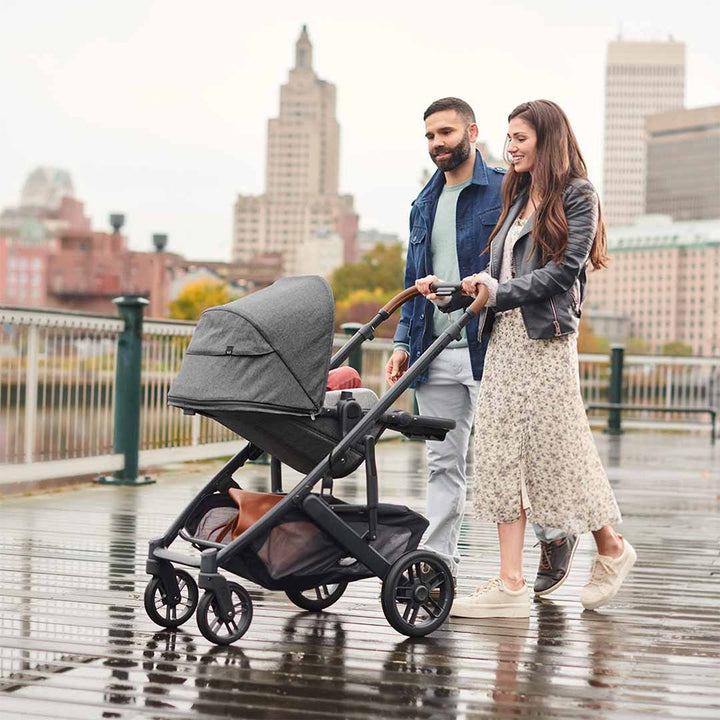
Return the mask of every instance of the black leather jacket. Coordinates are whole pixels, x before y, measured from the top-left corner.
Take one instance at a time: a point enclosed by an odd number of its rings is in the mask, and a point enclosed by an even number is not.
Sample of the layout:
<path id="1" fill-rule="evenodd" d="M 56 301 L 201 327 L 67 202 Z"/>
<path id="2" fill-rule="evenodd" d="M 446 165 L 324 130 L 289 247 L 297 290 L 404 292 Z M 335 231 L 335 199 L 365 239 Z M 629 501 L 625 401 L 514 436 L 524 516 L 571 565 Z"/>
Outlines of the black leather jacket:
<path id="1" fill-rule="evenodd" d="M 486 318 L 480 317 L 481 334 L 489 333 L 493 323 L 495 312 L 520 307 L 528 335 L 532 339 L 544 339 L 577 332 L 581 315 L 581 306 L 585 296 L 586 268 L 598 225 L 598 195 L 589 180 L 575 179 L 567 185 L 564 195 L 564 208 L 569 230 L 568 244 L 563 262 L 559 264 L 553 261 L 542 264 L 539 252 L 533 252 L 532 233 L 534 215 L 529 219 L 513 249 L 514 276 L 506 282 L 498 284 L 496 306 L 485 310 Z M 518 216 L 526 201 L 526 196 L 523 192 L 515 200 L 501 229 L 491 242 L 488 272 L 495 278 L 499 277 L 505 239 L 509 229 Z"/>

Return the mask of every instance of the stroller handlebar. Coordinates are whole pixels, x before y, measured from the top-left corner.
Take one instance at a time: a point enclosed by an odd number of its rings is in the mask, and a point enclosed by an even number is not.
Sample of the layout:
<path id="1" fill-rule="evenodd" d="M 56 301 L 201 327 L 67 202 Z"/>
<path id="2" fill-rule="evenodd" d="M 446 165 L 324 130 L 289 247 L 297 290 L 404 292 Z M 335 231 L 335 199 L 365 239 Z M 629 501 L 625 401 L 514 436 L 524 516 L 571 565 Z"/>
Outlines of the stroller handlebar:
<path id="1" fill-rule="evenodd" d="M 451 296 L 454 294 L 461 294 L 462 285 L 458 284 L 434 283 L 431 285 L 431 289 L 437 296 L 444 297 Z"/>
<path id="2" fill-rule="evenodd" d="M 408 301 L 421 294 L 415 286 L 411 286 L 396 295 L 382 307 L 371 321 L 358 329 L 354 336 L 347 341 L 344 346 L 333 355 L 330 362 L 330 370 L 339 367 L 365 340 L 373 338 L 375 329 L 386 320 L 400 307 Z M 469 323 L 471 318 L 478 315 L 487 302 L 488 292 L 484 286 L 479 286 L 477 297 L 471 302 L 457 322 L 458 327 L 463 327 Z M 459 294 L 460 285 L 433 285 L 433 290 L 440 290 L 438 294 L 447 296 Z"/>
<path id="3" fill-rule="evenodd" d="M 411 286 L 395 296 L 381 309 L 390 315 L 407 301 L 421 294 L 415 286 Z M 431 288 L 439 297 L 448 297 L 461 294 L 461 284 L 434 283 Z M 479 286 L 478 294 L 468 307 L 467 309 L 476 316 L 485 305 L 488 299 L 489 295 L 487 288 L 483 286 Z"/>
<path id="4" fill-rule="evenodd" d="M 381 309 L 390 315 L 407 301 L 419 295 L 419 292 L 415 286 L 411 286 L 396 295 L 387 302 Z"/>

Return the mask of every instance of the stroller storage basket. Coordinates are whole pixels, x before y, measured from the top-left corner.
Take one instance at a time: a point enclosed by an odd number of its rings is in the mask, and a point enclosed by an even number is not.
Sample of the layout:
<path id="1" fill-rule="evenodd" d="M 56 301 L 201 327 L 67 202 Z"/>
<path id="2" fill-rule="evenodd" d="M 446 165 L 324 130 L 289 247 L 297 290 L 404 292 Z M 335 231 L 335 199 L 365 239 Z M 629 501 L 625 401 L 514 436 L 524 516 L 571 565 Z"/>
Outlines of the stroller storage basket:
<path id="1" fill-rule="evenodd" d="M 227 570 L 271 590 L 306 590 L 321 585 L 325 585 L 372 577 L 374 573 L 353 557 L 328 534 L 321 529 L 300 509 L 292 509 L 275 525 L 253 540 L 248 547 L 228 557 L 221 565 Z M 405 553 L 416 548 L 428 523 L 425 518 L 404 506 L 379 503 L 378 513 L 377 538 L 367 543 L 391 563 Z M 186 531 L 193 537 L 214 541 L 219 527 L 237 512 L 237 507 L 227 495 L 217 493 L 206 497 L 186 524 Z M 368 531 L 368 512 L 366 507 L 346 504 L 336 498 L 322 496 L 340 517 L 361 536 Z"/>

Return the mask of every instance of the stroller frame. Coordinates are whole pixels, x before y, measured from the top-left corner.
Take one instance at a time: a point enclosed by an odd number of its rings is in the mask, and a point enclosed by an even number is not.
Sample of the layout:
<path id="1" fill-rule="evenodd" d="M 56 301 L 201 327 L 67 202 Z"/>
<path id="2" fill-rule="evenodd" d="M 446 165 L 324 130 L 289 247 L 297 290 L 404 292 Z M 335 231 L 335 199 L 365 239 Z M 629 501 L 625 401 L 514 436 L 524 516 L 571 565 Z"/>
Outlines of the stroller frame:
<path id="1" fill-rule="evenodd" d="M 230 487 L 238 487 L 232 476 L 245 463 L 260 456 L 263 450 L 249 443 L 223 466 L 187 506 L 162 536 L 150 541 L 145 571 L 152 576 L 145 592 L 145 607 L 152 620 L 165 627 L 178 627 L 191 617 L 197 604 L 198 586 L 207 592 L 198 605 L 198 626 L 207 639 L 218 644 L 228 644 L 240 638 L 250 625 L 252 605 L 249 595 L 239 584 L 228 581 L 219 571 L 224 561 L 250 545 L 252 541 L 272 527 L 290 510 L 298 507 L 340 546 L 383 581 L 382 605 L 387 619 L 396 630 L 410 636 L 427 635 L 446 620 L 454 594 L 452 576 L 445 562 L 429 550 L 408 551 L 392 564 L 367 542 L 375 537 L 378 514 L 378 479 L 375 459 L 376 425 L 381 424 L 381 431 L 394 428 L 411 437 L 442 439 L 455 425 L 454 420 L 415 416 L 403 411 L 386 412 L 414 381 L 452 341 L 460 339 L 462 330 L 485 306 L 488 291 L 481 287 L 479 293 L 456 322 L 443 332 L 390 389 L 346 432 L 338 444 L 268 512 L 231 542 L 223 544 L 190 536 L 183 528 L 203 499 L 217 492 L 226 493 Z M 366 506 L 357 506 L 368 512 L 368 532 L 362 536 L 343 520 L 330 504 L 311 490 L 329 475 L 333 462 L 359 443 L 363 445 L 366 474 Z M 365 341 L 374 339 L 374 330 L 403 304 L 420 294 L 414 286 L 393 297 L 369 323 L 362 326 L 330 360 L 330 369 L 338 367 Z M 403 575 L 406 587 L 409 572 L 407 611 L 401 616 L 390 608 L 391 599 L 385 597 L 385 583 L 390 579 L 401 583 Z M 416 625 L 419 607 L 437 590 L 441 598 L 433 602 L 439 609 L 427 623 Z M 202 549 L 200 559 L 169 549 L 178 536 Z M 271 483 L 273 493 L 282 491 L 280 460 L 271 460 Z M 438 295 L 459 297 L 460 289 L 458 285 L 438 285 L 433 288 Z M 316 605 L 296 603 L 307 609 L 322 609 L 338 599 L 345 587 L 345 583 L 336 597 L 319 599 Z M 199 569 L 197 585 L 187 572 L 175 569 L 175 565 Z M 341 414 L 351 405 L 360 405 L 341 399 L 337 409 Z M 429 579 L 420 576 L 419 567 L 428 568 Z M 165 616 L 158 612 L 158 597 L 166 609 Z M 214 616 L 214 623 L 201 618 L 201 612 Z M 217 630 L 218 625 L 223 625 L 230 631 L 222 636 Z"/>

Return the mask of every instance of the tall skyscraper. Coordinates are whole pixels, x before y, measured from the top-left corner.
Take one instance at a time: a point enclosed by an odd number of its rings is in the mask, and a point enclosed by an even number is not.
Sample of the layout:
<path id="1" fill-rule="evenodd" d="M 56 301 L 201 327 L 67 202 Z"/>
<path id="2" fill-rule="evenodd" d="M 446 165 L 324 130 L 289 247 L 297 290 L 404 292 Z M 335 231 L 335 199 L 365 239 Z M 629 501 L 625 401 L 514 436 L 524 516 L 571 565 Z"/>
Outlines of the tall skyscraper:
<path id="1" fill-rule="evenodd" d="M 670 40 L 666 42 L 631 42 L 619 40 L 608 43 L 606 70 L 605 128 L 604 145 L 604 183 L 603 194 L 605 220 L 610 225 L 626 224 L 645 211 L 646 164 L 645 119 L 648 115 L 682 108 L 684 101 L 685 77 L 685 44 Z"/>
<path id="2" fill-rule="evenodd" d="M 668 213 L 676 220 L 694 220 L 720 218 L 720 105 L 680 110 L 649 116 L 647 120 L 647 174 L 646 213 Z"/>
<path id="3" fill-rule="evenodd" d="M 279 116 L 268 121 L 265 194 L 260 196 L 239 195 L 235 204 L 232 255 L 234 261 L 249 262 L 258 253 L 277 252 L 282 253 L 285 274 L 308 271 L 306 260 L 319 248 L 325 257 L 330 243 L 339 264 L 344 260 L 354 260 L 358 221 L 351 195 L 338 195 L 339 175 L 339 126 L 335 117 L 336 94 L 334 85 L 318 78 L 312 67 L 312 45 L 304 25 L 295 49 L 295 66 L 290 70 L 288 82 L 281 87 Z"/>

